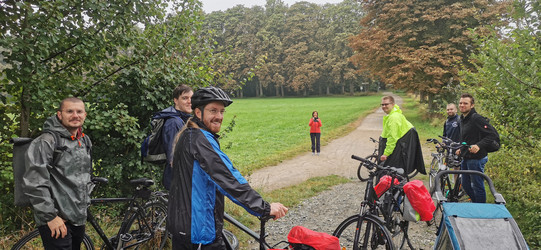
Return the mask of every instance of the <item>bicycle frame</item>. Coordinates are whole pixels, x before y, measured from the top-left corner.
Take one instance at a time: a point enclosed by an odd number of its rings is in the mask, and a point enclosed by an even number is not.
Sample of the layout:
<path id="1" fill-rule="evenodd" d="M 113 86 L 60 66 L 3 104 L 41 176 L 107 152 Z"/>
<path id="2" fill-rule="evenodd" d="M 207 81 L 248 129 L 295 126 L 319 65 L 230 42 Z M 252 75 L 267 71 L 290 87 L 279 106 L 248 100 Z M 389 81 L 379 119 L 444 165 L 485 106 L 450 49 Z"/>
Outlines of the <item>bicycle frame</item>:
<path id="1" fill-rule="evenodd" d="M 129 198 L 99 198 L 91 200 L 91 204 L 99 204 L 122 203 L 128 203 L 128 206 L 125 210 L 123 220 L 118 232 L 115 238 L 117 242 L 118 246 L 113 246 L 113 243 L 107 236 L 95 218 L 89 207 L 87 210 L 87 220 L 98 234 L 102 240 L 109 249 L 119 249 L 119 243 L 122 239 L 122 235 L 120 235 L 120 229 L 124 227 L 127 222 L 128 218 L 132 215 L 133 212 L 138 213 L 138 216 L 145 216 L 140 212 L 144 210 L 141 205 L 136 201 L 136 196 Z M 150 228 L 150 226 L 146 220 L 144 226 Z M 137 244 L 135 244 L 128 246 L 130 247 Z M 132 212 L 129 210 L 136 210 Z"/>
<path id="2" fill-rule="evenodd" d="M 249 228 L 244 225 L 240 222 L 226 213 L 224 213 L 224 219 L 235 226 L 243 231 L 258 242 L 260 243 L 260 250 L 264 250 L 266 246 L 269 250 L 272 247 L 266 242 L 265 237 L 265 227 L 266 221 L 271 218 L 260 218 L 261 224 L 260 228 L 261 230 L 259 235 L 255 232 Z"/>
<path id="3" fill-rule="evenodd" d="M 91 205 L 87 209 L 87 220 L 98 234 L 108 249 L 125 249 L 141 244 L 146 241 L 138 241 L 130 245 L 121 248 L 121 242 L 127 237 L 121 233 L 123 228 L 127 226 L 129 218 L 135 214 L 140 218 L 145 218 L 143 201 L 150 192 L 147 188 L 153 184 L 153 180 L 147 180 L 152 184 L 144 183 L 144 181 L 138 183 L 134 182 L 133 185 L 140 185 L 134 189 L 135 191 L 132 197 L 106 198 L 97 198 L 91 199 Z M 114 236 L 115 241 L 111 241 L 100 226 L 90 208 L 92 205 L 99 204 L 109 204 L 112 203 L 127 203 L 127 206 L 123 213 L 124 213 L 123 219 L 115 238 Z M 152 228 L 147 220 L 139 220 L 143 222 L 142 226 L 148 229 L 152 233 L 151 237 L 153 237 L 154 231 L 149 229 Z M 107 180 L 103 178 L 95 178 L 93 183 L 107 183 Z M 161 199 L 166 199 L 161 192 L 156 192 Z M 116 242 L 117 246 L 113 246 Z M 137 201 L 141 199 L 141 202 Z"/>

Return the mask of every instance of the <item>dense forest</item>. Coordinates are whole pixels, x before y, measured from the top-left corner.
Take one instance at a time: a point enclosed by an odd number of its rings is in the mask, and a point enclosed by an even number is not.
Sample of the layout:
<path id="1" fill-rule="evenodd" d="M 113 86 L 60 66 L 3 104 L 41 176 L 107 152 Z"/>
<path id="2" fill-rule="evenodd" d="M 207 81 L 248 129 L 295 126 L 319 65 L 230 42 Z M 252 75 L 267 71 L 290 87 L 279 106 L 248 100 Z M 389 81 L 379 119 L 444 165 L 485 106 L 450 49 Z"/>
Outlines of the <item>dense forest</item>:
<path id="1" fill-rule="evenodd" d="M 360 2 L 348 0 L 338 4 L 319 5 L 307 2 L 301 2 L 288 6 L 278 0 L 269 0 L 264 7 L 256 6 L 249 8 L 239 5 L 225 11 L 217 11 L 206 15 L 204 26 L 213 31 L 212 38 L 216 43 L 216 52 L 228 51 L 229 57 L 216 69 L 236 76 L 224 84 L 231 89 L 237 89 L 237 96 L 295 96 L 341 94 L 359 91 L 377 90 L 379 82 L 371 80 L 361 74 L 356 74 L 354 65 L 347 60 L 353 55 L 353 51 L 348 45 L 348 38 L 360 31 L 359 20 L 364 14 Z"/>
<path id="2" fill-rule="evenodd" d="M 239 5 L 225 11 L 218 11 L 207 14 L 204 23 L 205 27 L 213 31 L 212 38 L 215 42 L 215 52 L 226 52 L 230 55 L 214 69 L 235 76 L 222 84 L 230 89 L 236 90 L 237 96 L 297 96 L 353 93 L 357 91 L 376 91 L 387 86 L 418 92 L 432 102 L 436 97 L 453 98 L 454 90 L 459 84 L 459 70 L 463 67 L 470 70 L 469 56 L 476 48 L 472 34 L 486 34 L 488 27 L 498 27 L 508 21 L 506 11 L 507 1 L 394 1 L 390 2 L 345 0 L 341 3 L 320 5 L 307 2 L 297 2 L 289 7 L 279 0 L 268 0 L 265 6 L 246 7 Z"/>

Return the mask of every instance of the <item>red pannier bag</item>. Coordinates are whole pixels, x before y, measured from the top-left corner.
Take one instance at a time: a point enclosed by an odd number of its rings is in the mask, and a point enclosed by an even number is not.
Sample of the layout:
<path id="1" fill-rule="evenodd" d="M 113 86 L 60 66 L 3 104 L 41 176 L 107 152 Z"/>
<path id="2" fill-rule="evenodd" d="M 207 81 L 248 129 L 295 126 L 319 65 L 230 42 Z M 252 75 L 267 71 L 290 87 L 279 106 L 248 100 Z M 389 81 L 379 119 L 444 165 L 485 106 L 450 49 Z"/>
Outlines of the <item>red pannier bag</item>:
<path id="1" fill-rule="evenodd" d="M 433 201 L 427 189 L 424 185 L 422 181 L 418 180 L 414 180 L 405 184 L 403 188 L 407 197 L 415 211 L 418 212 L 422 221 L 429 221 L 433 218 L 433 213 L 435 210 L 435 206 Z"/>
<path id="2" fill-rule="evenodd" d="M 391 187 L 391 183 L 392 177 L 388 175 L 384 175 L 386 176 L 383 176 L 375 187 L 376 188 L 374 188 L 379 199 L 383 193 L 384 193 Z M 396 177 L 394 180 L 394 185 L 399 185 L 400 183 Z"/>
<path id="3" fill-rule="evenodd" d="M 316 232 L 306 228 L 302 226 L 296 226 L 291 229 L 288 235 L 288 242 L 291 244 L 301 244 L 309 246 L 317 250 L 340 250 L 339 238 L 322 232 Z"/>

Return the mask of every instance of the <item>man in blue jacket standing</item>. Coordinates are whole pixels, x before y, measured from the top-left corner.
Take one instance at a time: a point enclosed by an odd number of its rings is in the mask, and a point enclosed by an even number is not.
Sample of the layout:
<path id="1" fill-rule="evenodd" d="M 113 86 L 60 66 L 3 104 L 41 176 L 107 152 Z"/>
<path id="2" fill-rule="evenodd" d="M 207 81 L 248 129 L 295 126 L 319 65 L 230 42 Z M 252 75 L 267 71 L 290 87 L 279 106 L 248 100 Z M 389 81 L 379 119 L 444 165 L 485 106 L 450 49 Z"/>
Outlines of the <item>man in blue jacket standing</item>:
<path id="1" fill-rule="evenodd" d="M 285 215 L 289 209 L 279 203 L 270 203 L 264 200 L 259 193 L 252 189 L 246 180 L 234 166 L 229 158 L 220 148 L 218 131 L 220 131 L 226 107 L 233 102 L 223 90 L 213 87 L 208 87 L 197 90 L 192 97 L 192 108 L 195 114 L 188 122 L 185 129 L 180 133 L 173 149 L 173 173 L 168 205 L 167 227 L 172 236 L 172 248 L 176 250 L 183 249 L 226 249 L 222 234 L 224 215 L 224 196 L 243 208 L 254 216 L 261 216 L 272 215 L 276 219 Z"/>
<path id="2" fill-rule="evenodd" d="M 165 119 L 165 121 L 162 130 L 163 146 L 165 149 L 167 159 L 164 170 L 163 179 L 163 184 L 166 189 L 169 190 L 171 183 L 171 164 L 173 155 L 172 150 L 173 142 L 176 135 L 191 116 L 192 109 L 191 106 L 191 98 L 193 94 L 192 88 L 182 83 L 173 90 L 173 97 L 174 105 L 167 108 L 159 112 L 153 116 L 153 119 Z"/>

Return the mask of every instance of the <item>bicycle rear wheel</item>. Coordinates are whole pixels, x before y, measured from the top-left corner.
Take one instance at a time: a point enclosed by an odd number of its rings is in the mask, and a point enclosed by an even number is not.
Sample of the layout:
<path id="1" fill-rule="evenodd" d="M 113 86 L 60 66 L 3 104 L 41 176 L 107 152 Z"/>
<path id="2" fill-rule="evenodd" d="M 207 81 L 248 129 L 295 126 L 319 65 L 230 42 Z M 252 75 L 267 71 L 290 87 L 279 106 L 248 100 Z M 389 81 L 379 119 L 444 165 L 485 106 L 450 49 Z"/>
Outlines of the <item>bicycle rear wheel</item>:
<path id="1" fill-rule="evenodd" d="M 388 249 L 386 250 L 394 249 L 391 236 L 389 232 L 384 225 L 384 224 L 379 218 L 369 215 L 361 217 L 360 215 L 354 215 L 343 221 L 336 229 L 333 234 L 335 236 L 339 238 L 341 246 L 346 248 L 344 249 Z M 357 231 L 359 233 L 357 242 L 355 240 L 355 235 Z M 356 226 L 360 220 L 359 228 Z"/>
<path id="2" fill-rule="evenodd" d="M 368 172 L 363 172 L 363 163 L 360 163 L 357 172 L 357 177 L 362 181 L 367 181 L 369 178 Z M 370 155 L 364 158 L 368 160 L 373 163 L 377 164 L 377 155 Z"/>
<path id="3" fill-rule="evenodd" d="M 12 250 L 34 250 L 43 249 L 43 244 L 38 230 L 36 229 L 26 235 L 13 245 Z M 85 234 L 83 238 L 83 241 L 81 247 L 82 250 L 93 250 L 94 248 L 93 242 L 87 234 Z"/>
<path id="4" fill-rule="evenodd" d="M 142 213 L 139 211 L 135 213 L 128 219 L 128 223 L 120 230 L 123 239 L 121 239 L 123 247 L 134 247 L 129 249 L 162 249 L 171 244 L 170 236 L 166 230 L 167 207 L 161 202 L 155 201 L 146 204 L 144 207 Z"/>

